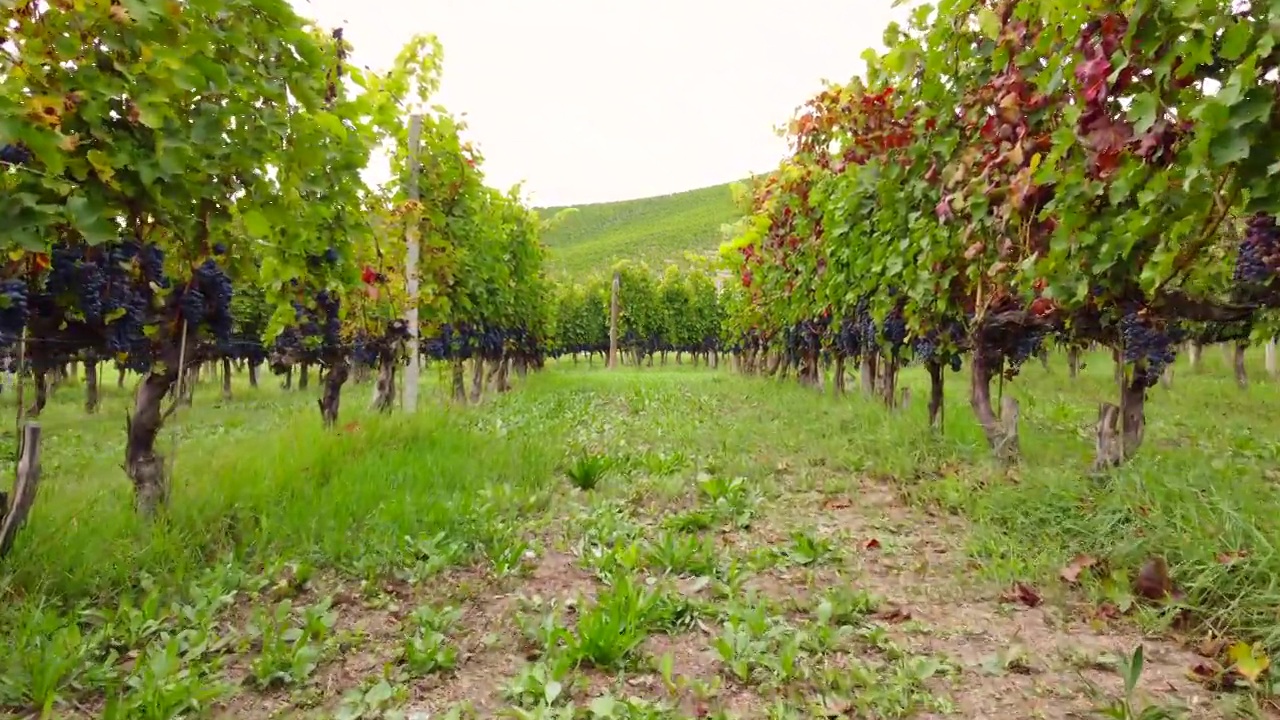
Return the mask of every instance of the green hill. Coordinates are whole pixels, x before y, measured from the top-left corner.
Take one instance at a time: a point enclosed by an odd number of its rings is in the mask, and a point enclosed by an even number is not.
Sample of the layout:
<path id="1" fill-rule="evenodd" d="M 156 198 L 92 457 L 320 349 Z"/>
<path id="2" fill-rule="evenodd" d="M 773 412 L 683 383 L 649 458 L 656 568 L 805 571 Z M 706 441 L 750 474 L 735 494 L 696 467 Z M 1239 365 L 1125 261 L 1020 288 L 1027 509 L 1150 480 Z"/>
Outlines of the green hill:
<path id="1" fill-rule="evenodd" d="M 714 254 L 723 239 L 721 227 L 740 218 L 742 213 L 734 204 L 730 183 L 667 195 L 623 201 L 572 206 L 578 210 L 543 236 L 549 250 L 549 263 L 552 274 L 578 276 L 606 269 L 619 259 L 641 260 L 657 268 L 671 262 L 683 265 L 685 252 Z M 550 218 L 565 207 L 539 208 L 543 217 Z"/>

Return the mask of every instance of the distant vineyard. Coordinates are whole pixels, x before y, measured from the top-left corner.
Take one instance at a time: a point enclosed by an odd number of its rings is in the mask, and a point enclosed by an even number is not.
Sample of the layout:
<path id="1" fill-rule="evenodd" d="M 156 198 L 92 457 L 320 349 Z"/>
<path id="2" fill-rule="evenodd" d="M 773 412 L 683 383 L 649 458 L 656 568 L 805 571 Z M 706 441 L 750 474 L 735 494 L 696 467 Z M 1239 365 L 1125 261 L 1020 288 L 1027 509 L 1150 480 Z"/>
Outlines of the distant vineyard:
<path id="1" fill-rule="evenodd" d="M 548 250 L 548 268 L 553 274 L 566 277 L 577 277 L 594 272 L 603 272 L 617 262 L 627 260 L 659 267 L 672 263 L 684 265 L 686 254 L 713 258 L 723 237 L 721 227 L 737 220 L 744 212 L 735 202 L 733 188 L 725 184 L 662 196 L 607 203 L 587 204 L 574 207 L 564 220 L 544 235 Z M 549 216 L 568 208 L 549 208 L 541 212 Z"/>
<path id="2" fill-rule="evenodd" d="M 684 270 L 669 265 L 660 276 L 641 263 L 622 262 L 613 268 L 618 278 L 618 348 L 634 365 L 653 364 L 655 356 L 665 363 L 671 353 L 679 363 L 686 353 L 693 363 L 718 364 L 722 341 L 724 313 L 715 281 L 710 273 L 698 269 Z M 599 275 L 584 283 L 560 285 L 556 294 L 554 327 L 550 349 L 557 356 L 570 356 L 576 363 L 582 355 L 591 363 L 597 354 L 604 357 L 609 353 L 612 292 L 612 276 Z"/>

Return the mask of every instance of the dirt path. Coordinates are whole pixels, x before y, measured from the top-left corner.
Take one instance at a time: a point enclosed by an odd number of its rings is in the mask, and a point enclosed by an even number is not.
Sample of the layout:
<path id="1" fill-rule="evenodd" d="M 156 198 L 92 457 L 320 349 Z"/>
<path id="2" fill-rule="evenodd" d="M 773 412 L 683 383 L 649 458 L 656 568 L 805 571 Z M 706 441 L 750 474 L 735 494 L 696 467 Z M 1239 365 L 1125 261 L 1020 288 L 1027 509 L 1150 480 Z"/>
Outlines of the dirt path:
<path id="1" fill-rule="evenodd" d="M 1100 707 L 1125 695 L 1118 664 L 1142 644 L 1146 663 L 1139 684 L 1138 704 L 1183 708 L 1197 718 L 1222 717 L 1222 701 L 1189 677 L 1190 670 L 1205 660 L 1170 640 L 1143 637 L 1131 628 L 1082 621 L 1087 609 L 1069 606 L 1068 594 L 1057 588 L 983 586 L 973 580 L 972 566 L 961 550 L 963 526 L 958 520 L 906 507 L 888 486 L 865 480 L 853 493 L 831 497 L 791 497 L 792 506 L 806 509 L 793 523 L 852 540 L 856 550 L 841 561 L 836 582 L 847 582 L 884 599 L 893 610 L 887 615 L 888 635 L 912 653 L 943 658 L 953 671 L 933 687 L 948 698 L 959 716 L 975 718 L 1056 718 L 1089 717 Z M 803 593 L 809 590 L 786 570 L 767 573 L 775 593 Z"/>
<path id="2" fill-rule="evenodd" d="M 589 507 L 561 532 L 550 534 L 527 574 L 471 596 L 464 637 L 488 636 L 490 642 L 467 656 L 454 677 L 416 685 L 408 711 L 433 714 L 465 703 L 483 718 L 514 702 L 502 689 L 518 681 L 535 690 L 545 685 L 536 676 L 559 677 L 564 690 L 554 705 L 570 699 L 582 706 L 599 697 L 639 697 L 670 708 L 662 717 L 810 717 L 811 712 L 850 717 L 1098 718 L 1097 710 L 1125 696 L 1118 664 L 1142 644 L 1146 660 L 1134 709 L 1154 705 L 1197 718 L 1226 717 L 1238 700 L 1209 692 L 1188 674 L 1203 659 L 1172 641 L 1142 637 L 1133 630 L 1083 622 L 1081 609 L 1066 606 L 1064 593 L 1037 590 L 1014 599 L 1005 589 L 977 585 L 961 551 L 961 524 L 904 506 L 889 487 L 868 481 L 843 494 L 799 493 L 755 500 L 759 514 L 748 527 L 704 532 L 718 547 L 717 581 L 662 573 L 654 556 L 640 560 L 634 579 L 696 603 L 698 618 L 682 630 L 651 631 L 624 669 L 582 666 L 558 676 L 553 657 L 522 637 L 532 606 L 568 608 L 557 621 L 568 629 L 608 586 L 597 571 L 613 562 L 601 560 L 646 544 L 664 549 L 652 554 L 680 563 L 669 520 L 718 504 L 740 509 L 753 501 L 683 496 L 657 501 L 643 490 L 635 490 L 630 504 L 640 539 L 602 552 L 587 536 L 600 534 L 601 517 L 615 517 L 619 506 L 605 502 Z M 750 568 L 726 581 L 734 566 Z"/>
<path id="3" fill-rule="evenodd" d="M 342 595 L 338 635 L 314 679 L 289 692 L 242 691 L 227 707 L 229 717 L 772 718 L 1096 718 L 1125 699 L 1123 669 L 1140 645 L 1145 661 L 1129 713 L 1109 716 L 1146 719 L 1268 717 L 1261 700 L 1242 693 L 1211 692 L 1191 671 L 1207 662 L 1177 639 L 1141 636 L 1136 615 L 1100 614 L 1062 581 L 1015 587 L 991 585 L 966 551 L 969 530 L 961 519 L 907 504 L 890 481 L 869 478 L 843 462 L 838 437 L 819 443 L 787 424 L 793 416 L 741 397 L 713 396 L 692 404 L 679 388 L 666 395 L 592 396 L 572 434 L 586 446 L 648 459 L 605 477 L 597 488 L 581 492 L 561 478 L 545 515 L 486 530 L 484 548 L 472 548 L 476 563 L 410 581 L 311 588 L 301 602 Z M 807 427 L 839 424 L 833 417 L 807 417 Z M 448 624 L 421 618 L 447 615 L 456 610 Z"/>

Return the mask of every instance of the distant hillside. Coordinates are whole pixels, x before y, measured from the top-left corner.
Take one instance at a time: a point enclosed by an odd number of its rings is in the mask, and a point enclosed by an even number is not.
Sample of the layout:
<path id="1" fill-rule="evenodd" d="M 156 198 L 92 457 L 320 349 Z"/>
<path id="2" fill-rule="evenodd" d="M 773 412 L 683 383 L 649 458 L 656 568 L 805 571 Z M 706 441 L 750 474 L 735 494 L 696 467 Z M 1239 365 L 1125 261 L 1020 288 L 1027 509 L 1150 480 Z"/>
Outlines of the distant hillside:
<path id="1" fill-rule="evenodd" d="M 721 225 L 736 221 L 741 215 L 732 198 L 731 183 L 673 194 L 625 201 L 574 206 L 579 211 L 543 236 L 549 248 L 550 268 L 553 274 L 577 276 L 605 270 L 619 259 L 643 260 L 658 269 L 669 262 L 684 264 L 684 252 L 714 253 L 722 242 Z M 540 208 L 543 218 L 550 218 L 564 208 Z"/>

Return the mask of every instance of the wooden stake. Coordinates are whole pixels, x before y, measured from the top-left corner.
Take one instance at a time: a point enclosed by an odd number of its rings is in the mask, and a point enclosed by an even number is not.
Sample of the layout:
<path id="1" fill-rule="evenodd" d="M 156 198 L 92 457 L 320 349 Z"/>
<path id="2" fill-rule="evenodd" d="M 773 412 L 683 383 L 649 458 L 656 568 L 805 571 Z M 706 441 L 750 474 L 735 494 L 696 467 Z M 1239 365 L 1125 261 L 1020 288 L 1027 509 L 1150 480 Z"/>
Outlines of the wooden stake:
<path id="1" fill-rule="evenodd" d="M 614 370 L 618 365 L 618 326 L 620 310 L 619 300 L 620 290 L 620 272 L 614 271 L 611 290 L 610 312 L 609 353 L 607 367 Z"/>
<path id="2" fill-rule="evenodd" d="M 409 337 L 407 342 L 409 361 L 405 374 L 403 393 L 403 405 L 406 412 L 412 413 L 416 411 L 420 374 L 420 362 L 419 347 L 420 331 L 418 306 L 419 296 L 419 283 L 418 268 L 420 256 L 420 248 L 417 223 L 412 221 L 417 216 L 410 214 L 410 220 L 405 229 L 407 252 L 405 273 L 407 289 L 408 306 L 406 316 Z M 419 169 L 418 151 L 423 117 L 415 113 L 410 119 L 408 145 L 410 177 L 407 191 L 408 197 L 412 202 L 419 199 L 418 181 Z"/>

